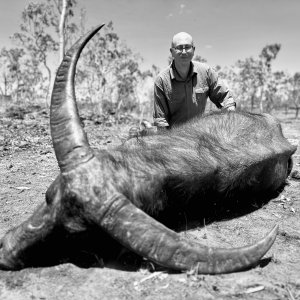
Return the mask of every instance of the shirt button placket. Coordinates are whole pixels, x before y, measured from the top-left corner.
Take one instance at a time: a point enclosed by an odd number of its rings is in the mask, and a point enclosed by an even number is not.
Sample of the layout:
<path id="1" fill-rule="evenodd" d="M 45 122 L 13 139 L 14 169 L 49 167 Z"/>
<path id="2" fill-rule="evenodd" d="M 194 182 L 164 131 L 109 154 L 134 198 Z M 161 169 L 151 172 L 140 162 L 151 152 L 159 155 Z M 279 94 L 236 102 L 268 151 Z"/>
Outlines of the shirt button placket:
<path id="1" fill-rule="evenodd" d="M 191 81 L 186 81 L 185 84 L 185 93 L 186 99 L 185 97 L 186 101 L 187 113 L 187 117 L 190 118 L 190 103 L 189 99 L 190 97 L 189 90 L 190 92 Z"/>

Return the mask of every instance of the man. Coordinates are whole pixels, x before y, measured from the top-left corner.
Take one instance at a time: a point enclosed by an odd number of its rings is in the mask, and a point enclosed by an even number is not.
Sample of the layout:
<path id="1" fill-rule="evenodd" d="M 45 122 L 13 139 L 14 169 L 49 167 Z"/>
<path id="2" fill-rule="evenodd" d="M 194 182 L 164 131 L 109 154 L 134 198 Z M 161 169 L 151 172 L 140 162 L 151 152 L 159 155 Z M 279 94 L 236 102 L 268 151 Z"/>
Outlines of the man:
<path id="1" fill-rule="evenodd" d="M 173 37 L 172 43 L 170 51 L 173 57 L 173 61 L 170 66 L 159 74 L 155 81 L 154 88 L 154 124 L 159 129 L 166 128 L 170 128 L 175 125 L 182 123 L 204 112 L 208 97 L 219 109 L 235 110 L 235 102 L 228 88 L 219 81 L 216 72 L 207 65 L 196 61 L 192 61 L 195 49 L 192 36 L 184 32 L 180 32 Z"/>

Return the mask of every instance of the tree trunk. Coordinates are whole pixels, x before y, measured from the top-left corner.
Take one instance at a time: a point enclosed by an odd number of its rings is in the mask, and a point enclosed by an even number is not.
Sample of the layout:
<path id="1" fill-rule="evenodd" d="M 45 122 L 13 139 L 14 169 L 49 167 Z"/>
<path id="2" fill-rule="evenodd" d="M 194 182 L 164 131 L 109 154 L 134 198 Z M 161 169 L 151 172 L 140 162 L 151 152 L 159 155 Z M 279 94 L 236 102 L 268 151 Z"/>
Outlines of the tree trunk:
<path id="1" fill-rule="evenodd" d="M 295 117 L 297 120 L 299 112 L 300 108 L 300 106 L 296 106 L 295 111 Z"/>
<path id="2" fill-rule="evenodd" d="M 123 100 L 121 99 L 118 104 L 116 110 L 116 117 L 117 125 L 119 124 L 120 114 L 121 107 L 123 104 Z"/>
<path id="3" fill-rule="evenodd" d="M 44 61 L 43 63 L 47 71 L 48 75 L 48 85 L 46 97 L 46 107 L 49 107 L 50 105 L 50 101 L 49 96 L 51 92 L 51 84 L 52 76 L 51 71 L 47 64 L 45 60 Z"/>
<path id="4" fill-rule="evenodd" d="M 254 103 L 255 97 L 254 92 L 251 96 L 251 112 L 253 112 L 254 108 Z"/>
<path id="5" fill-rule="evenodd" d="M 4 76 L 4 95 L 7 95 L 7 87 L 8 83 L 6 73 Z"/>
<path id="6" fill-rule="evenodd" d="M 264 87 L 262 87 L 261 92 L 260 100 L 259 107 L 260 113 L 263 113 L 263 103 L 264 91 Z"/>
<path id="7" fill-rule="evenodd" d="M 17 78 L 17 88 L 16 91 L 17 89 L 15 100 L 17 103 L 19 99 L 20 83 L 19 76 L 17 76 L 16 80 Z"/>
<path id="8" fill-rule="evenodd" d="M 60 21 L 59 28 L 59 38 L 60 56 L 60 62 L 62 61 L 65 53 L 65 36 L 64 32 L 66 19 L 67 5 L 67 0 L 62 0 L 62 5 Z"/>

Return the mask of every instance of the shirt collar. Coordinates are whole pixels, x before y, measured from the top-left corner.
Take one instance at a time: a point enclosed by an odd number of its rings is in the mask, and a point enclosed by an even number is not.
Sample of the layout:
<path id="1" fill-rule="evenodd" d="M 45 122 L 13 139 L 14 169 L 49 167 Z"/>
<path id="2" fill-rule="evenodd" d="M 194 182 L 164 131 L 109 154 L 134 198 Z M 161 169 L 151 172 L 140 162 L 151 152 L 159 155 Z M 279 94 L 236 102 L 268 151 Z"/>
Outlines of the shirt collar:
<path id="1" fill-rule="evenodd" d="M 181 80 L 178 73 L 177 72 L 175 66 L 174 59 L 170 65 L 170 70 L 169 68 L 171 78 L 172 80 L 175 79 L 179 81 L 181 81 Z M 197 71 L 195 69 L 194 64 L 191 60 L 191 65 L 188 76 L 187 75 L 187 79 L 191 78 L 194 74 L 197 74 Z"/>

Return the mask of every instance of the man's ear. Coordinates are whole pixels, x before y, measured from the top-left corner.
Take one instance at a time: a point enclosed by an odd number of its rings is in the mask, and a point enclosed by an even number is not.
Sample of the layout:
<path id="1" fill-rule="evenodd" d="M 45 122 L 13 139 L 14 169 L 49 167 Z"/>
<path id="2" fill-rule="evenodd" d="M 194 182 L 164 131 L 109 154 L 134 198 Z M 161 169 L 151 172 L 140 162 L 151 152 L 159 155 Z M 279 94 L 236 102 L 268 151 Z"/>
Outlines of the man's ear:
<path id="1" fill-rule="evenodd" d="M 170 52 L 173 59 L 174 56 L 173 55 L 173 50 L 174 49 L 170 48 Z"/>

